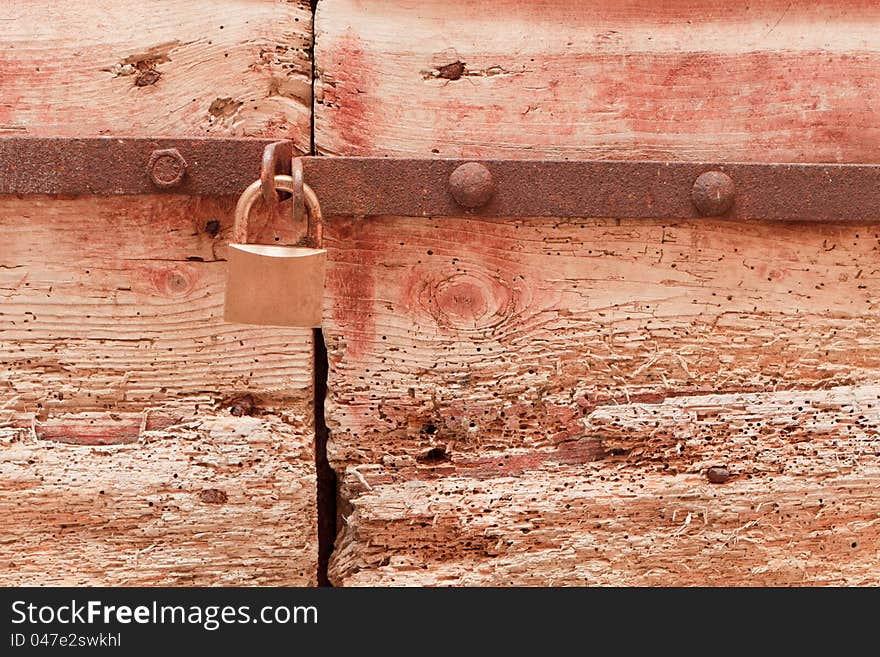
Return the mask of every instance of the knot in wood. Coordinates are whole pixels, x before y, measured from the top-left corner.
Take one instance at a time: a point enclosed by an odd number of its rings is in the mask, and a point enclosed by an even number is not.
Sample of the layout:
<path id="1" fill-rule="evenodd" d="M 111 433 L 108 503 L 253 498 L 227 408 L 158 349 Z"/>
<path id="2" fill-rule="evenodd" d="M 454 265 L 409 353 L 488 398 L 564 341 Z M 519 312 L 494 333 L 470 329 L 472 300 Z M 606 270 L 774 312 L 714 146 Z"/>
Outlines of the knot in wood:
<path id="1" fill-rule="evenodd" d="M 158 270 L 154 270 L 151 276 L 155 288 L 162 296 L 171 297 L 185 297 L 191 293 L 195 287 L 195 280 L 199 277 L 190 268 L 185 265 L 175 267 L 163 268 Z"/>
<path id="2" fill-rule="evenodd" d="M 516 302 L 516 296 L 513 290 L 501 280 L 487 273 L 479 272 L 474 273 L 464 272 L 445 276 L 431 281 L 424 285 L 419 301 L 422 308 L 427 311 L 439 327 L 454 329 L 458 331 L 480 331 L 499 327 L 507 321 L 513 313 Z"/>

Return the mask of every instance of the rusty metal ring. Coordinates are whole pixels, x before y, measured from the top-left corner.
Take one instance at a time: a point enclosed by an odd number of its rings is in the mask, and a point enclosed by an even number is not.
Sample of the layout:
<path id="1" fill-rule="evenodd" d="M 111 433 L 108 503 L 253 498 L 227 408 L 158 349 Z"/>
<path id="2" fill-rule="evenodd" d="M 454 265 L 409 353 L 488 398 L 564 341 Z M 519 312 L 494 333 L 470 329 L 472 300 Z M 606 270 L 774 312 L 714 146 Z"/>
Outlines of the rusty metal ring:
<path id="1" fill-rule="evenodd" d="M 262 180 L 257 180 L 247 187 L 239 198 L 235 209 L 232 236 L 232 243 L 248 244 L 248 219 L 250 211 L 256 201 L 262 194 Z M 323 219 L 319 202 L 316 194 L 308 185 L 302 184 L 302 197 L 308 218 L 307 231 L 307 238 L 315 248 L 320 248 L 322 244 L 323 230 Z M 295 193 L 295 181 L 292 176 L 276 175 L 273 179 L 275 189 Z"/>
<path id="2" fill-rule="evenodd" d="M 303 192 L 303 166 L 301 158 L 294 158 L 291 163 L 291 176 L 293 180 L 292 203 L 292 209 L 294 222 L 298 224 L 303 221 L 305 210 L 305 195 Z"/>
<path id="3" fill-rule="evenodd" d="M 276 189 L 274 179 L 275 175 L 286 175 L 290 170 L 290 163 L 293 153 L 293 143 L 286 140 L 268 144 L 263 151 L 261 166 L 262 195 L 267 204 L 278 203 L 282 200 Z"/>

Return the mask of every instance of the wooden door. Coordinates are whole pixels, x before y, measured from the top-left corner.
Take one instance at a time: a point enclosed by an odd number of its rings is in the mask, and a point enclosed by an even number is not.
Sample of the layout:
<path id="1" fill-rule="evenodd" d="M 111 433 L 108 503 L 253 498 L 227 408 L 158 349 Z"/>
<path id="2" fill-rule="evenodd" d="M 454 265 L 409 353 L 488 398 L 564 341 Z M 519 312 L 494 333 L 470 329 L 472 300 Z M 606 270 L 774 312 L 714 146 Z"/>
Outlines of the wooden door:
<path id="1" fill-rule="evenodd" d="M 878 534 L 878 386 L 877 225 L 785 225 L 717 220 L 651 221 L 590 216 L 576 220 L 453 218 L 335 218 L 330 223 L 331 259 L 328 317 L 330 458 L 339 473 L 342 523 L 330 570 L 337 584 L 618 585 L 875 583 Z M 880 11 L 870 2 L 572 2 L 568 0 L 463 2 L 320 0 L 316 17 L 315 139 L 319 154 L 454 157 L 630 159 L 777 162 L 876 162 L 880 137 Z M 705 472 L 716 465 L 730 471 L 726 484 L 711 484 Z"/>
<path id="2" fill-rule="evenodd" d="M 324 333 L 329 362 L 326 405 L 316 407 L 311 332 L 226 325 L 220 317 L 232 200 L 159 195 L 127 198 L 0 197 L 0 579 L 2 584 L 313 584 L 323 577 L 316 524 L 333 510 L 316 504 L 316 459 L 328 458 L 338 477 L 336 527 L 329 577 L 335 585 L 550 585 L 877 584 L 880 389 L 875 283 L 880 239 L 878 226 L 687 220 L 485 218 L 327 217 L 329 264 Z M 701 0 L 533 1 L 318 0 L 315 11 L 306 1 L 206 0 L 196 3 L 91 0 L 74 11 L 42 0 L 16 6 L 14 20 L 0 21 L 0 135 L 238 136 L 291 138 L 301 154 L 379 156 L 876 163 L 880 133 L 880 10 L 867 0 L 736 3 Z M 263 239 L 288 236 L 286 227 L 263 217 Z M 331 433 L 314 455 L 315 412 Z"/>
<path id="3" fill-rule="evenodd" d="M 313 440 L 311 332 L 227 325 L 221 321 L 226 252 L 233 200 L 159 195 L 138 197 L 0 197 L 0 584 L 204 585 L 309 584 L 316 582 L 317 542 Z M 311 116 L 311 15 L 308 3 L 208 0 L 200 2 L 91 0 L 75 6 L 45 1 L 13 3 L 11 18 L 0 21 L 0 134 L 41 136 L 286 136 L 308 151 Z"/>

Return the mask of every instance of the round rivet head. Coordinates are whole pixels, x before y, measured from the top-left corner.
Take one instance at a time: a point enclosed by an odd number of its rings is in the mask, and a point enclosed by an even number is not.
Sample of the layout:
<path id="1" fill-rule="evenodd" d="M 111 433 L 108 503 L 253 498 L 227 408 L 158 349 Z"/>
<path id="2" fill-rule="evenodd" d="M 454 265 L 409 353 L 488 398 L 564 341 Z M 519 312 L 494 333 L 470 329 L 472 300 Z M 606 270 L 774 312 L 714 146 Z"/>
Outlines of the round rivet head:
<path id="1" fill-rule="evenodd" d="M 169 188 L 177 186 L 183 179 L 188 165 L 177 149 L 170 149 L 160 149 L 152 152 L 148 165 L 148 173 L 153 184 L 160 188 Z"/>
<path id="2" fill-rule="evenodd" d="M 719 216 L 728 211 L 734 202 L 735 192 L 735 185 L 731 177 L 720 171 L 709 171 L 700 175 L 694 183 L 692 191 L 692 201 L 700 213 L 705 216 Z"/>
<path id="3" fill-rule="evenodd" d="M 451 173 L 449 180 L 450 192 L 455 200 L 460 206 L 471 209 L 475 209 L 483 206 L 494 196 L 495 186 L 491 173 L 485 165 L 475 162 L 471 162 L 460 165 Z"/>
<path id="4" fill-rule="evenodd" d="M 709 482 L 715 484 L 722 484 L 728 481 L 730 477 L 730 473 L 727 468 L 715 466 L 707 469 L 706 475 Z"/>

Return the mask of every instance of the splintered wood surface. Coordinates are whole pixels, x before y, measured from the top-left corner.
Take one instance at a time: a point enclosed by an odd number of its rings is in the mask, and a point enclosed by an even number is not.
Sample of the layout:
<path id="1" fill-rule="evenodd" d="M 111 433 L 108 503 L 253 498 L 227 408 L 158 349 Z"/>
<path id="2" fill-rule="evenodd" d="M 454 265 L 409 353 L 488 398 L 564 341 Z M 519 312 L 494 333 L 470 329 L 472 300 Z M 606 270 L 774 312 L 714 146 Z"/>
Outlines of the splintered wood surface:
<path id="1" fill-rule="evenodd" d="M 189 414 L 178 425 L 158 430 L 143 430 L 134 442 L 99 447 L 64 444 L 24 431 L 0 430 L 0 513 L 4 521 L 0 546 L 0 581 L 5 585 L 117 585 L 131 586 L 190 585 L 194 586 L 309 585 L 315 583 L 316 559 L 315 477 L 308 416 L 300 411 L 264 410 L 257 417 L 233 416 L 214 407 L 209 397 L 202 402 L 206 410 Z M 68 418 L 67 431 L 76 431 L 77 418 Z"/>
<path id="2" fill-rule="evenodd" d="M 875 294 L 880 274 L 880 226 L 613 219 L 333 217 L 327 224 L 330 263 L 325 331 L 330 359 L 328 419 L 330 459 L 340 476 L 340 530 L 329 573 L 336 584 L 877 584 L 880 453 L 880 301 Z M 871 82 L 880 67 L 880 10 L 869 2 L 667 3 L 476 2 L 456 4 L 433 2 L 321 0 L 316 17 L 316 148 L 326 154 L 451 156 L 656 158 L 762 161 L 876 161 L 880 86 Z M 713 465 L 731 472 L 726 483 L 710 484 L 705 473 Z"/>
<path id="3" fill-rule="evenodd" d="M 91 0 L 72 6 L 46 0 L 7 3 L 0 25 L 0 135 L 25 135 L 250 136 L 291 138 L 304 153 L 309 151 L 311 122 L 311 13 L 308 0 L 201 0 L 196 3 L 182 3 L 175 0 Z"/>
<path id="4" fill-rule="evenodd" d="M 233 201 L 212 201 L 180 197 L 68 198 L 0 199 L 0 243 L 4 244 L 0 275 L 0 515 L 4 520 L 0 548 L 0 580 L 3 584 L 228 585 L 315 583 L 317 558 L 310 331 L 243 327 L 222 322 L 225 257 Z"/>

